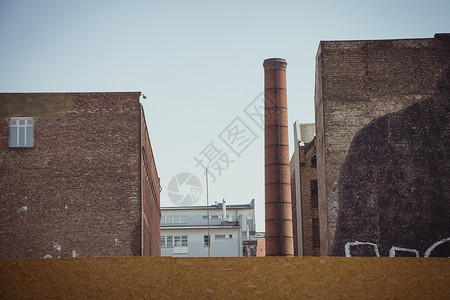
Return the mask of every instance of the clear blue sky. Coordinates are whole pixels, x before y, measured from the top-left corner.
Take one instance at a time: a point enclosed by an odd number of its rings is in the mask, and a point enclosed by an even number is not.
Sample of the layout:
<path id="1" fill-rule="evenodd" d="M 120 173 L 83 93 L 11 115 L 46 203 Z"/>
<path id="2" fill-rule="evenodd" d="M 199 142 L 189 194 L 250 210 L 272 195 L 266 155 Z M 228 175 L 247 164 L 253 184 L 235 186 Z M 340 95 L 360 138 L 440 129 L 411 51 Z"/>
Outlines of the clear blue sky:
<path id="1" fill-rule="evenodd" d="M 436 32 L 450 32 L 450 1 L 439 0 L 411 1 L 221 1 L 120 1 L 0 0 L 0 92 L 138 91 L 142 91 L 147 97 L 143 102 L 162 188 L 161 201 L 163 206 L 171 205 L 167 192 L 167 186 L 171 178 L 181 172 L 193 173 L 204 183 L 203 173 L 193 160 L 211 142 L 234 160 L 210 186 L 210 202 L 219 201 L 224 198 L 231 204 L 247 203 L 254 197 L 257 207 L 257 225 L 259 232 L 264 230 L 264 188 L 263 133 L 242 111 L 263 91 L 263 59 L 273 57 L 281 57 L 287 59 L 289 121 L 314 122 L 314 72 L 316 51 L 320 40 L 431 38 Z M 237 157 L 218 136 L 238 116 L 254 133 L 257 138 Z M 205 192 L 197 204 L 206 202 Z"/>

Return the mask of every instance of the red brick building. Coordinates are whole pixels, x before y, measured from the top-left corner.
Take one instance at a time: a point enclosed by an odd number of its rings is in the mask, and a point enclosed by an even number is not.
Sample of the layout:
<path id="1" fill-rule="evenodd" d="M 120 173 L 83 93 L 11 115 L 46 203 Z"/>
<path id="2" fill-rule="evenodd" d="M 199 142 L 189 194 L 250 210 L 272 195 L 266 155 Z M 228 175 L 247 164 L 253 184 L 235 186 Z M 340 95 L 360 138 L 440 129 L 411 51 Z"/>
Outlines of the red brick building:
<path id="1" fill-rule="evenodd" d="M 121 93 L 9 93 L 0 95 L 0 258 L 49 257 L 129 256 L 160 255 L 160 185 L 140 98 L 141 92 Z"/>
<path id="2" fill-rule="evenodd" d="M 294 243 L 294 256 L 320 256 L 320 239 L 319 222 L 318 199 L 317 170 L 316 141 L 314 134 L 314 124 L 298 124 L 297 121 L 294 125 L 294 131 L 296 147 L 290 162 L 291 190 Z M 297 136 L 298 126 L 301 132 L 304 129 L 310 129 L 310 135 L 304 133 Z"/>

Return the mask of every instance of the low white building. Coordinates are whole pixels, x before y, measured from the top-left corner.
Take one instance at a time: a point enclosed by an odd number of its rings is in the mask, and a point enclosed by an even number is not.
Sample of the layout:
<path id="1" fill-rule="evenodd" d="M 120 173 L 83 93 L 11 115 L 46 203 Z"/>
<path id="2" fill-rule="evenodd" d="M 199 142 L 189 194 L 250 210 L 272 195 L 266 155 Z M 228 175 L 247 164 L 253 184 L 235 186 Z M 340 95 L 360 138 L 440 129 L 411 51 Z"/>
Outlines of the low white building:
<path id="1" fill-rule="evenodd" d="M 161 207 L 161 256 L 186 257 L 208 257 L 208 250 L 211 257 L 227 257 L 256 256 L 255 219 L 254 199 L 249 204 L 235 205 L 227 205 L 224 199 L 222 203 L 217 203 L 208 207 L 204 206 Z M 209 238 L 208 235 L 208 213 L 209 215 Z"/>

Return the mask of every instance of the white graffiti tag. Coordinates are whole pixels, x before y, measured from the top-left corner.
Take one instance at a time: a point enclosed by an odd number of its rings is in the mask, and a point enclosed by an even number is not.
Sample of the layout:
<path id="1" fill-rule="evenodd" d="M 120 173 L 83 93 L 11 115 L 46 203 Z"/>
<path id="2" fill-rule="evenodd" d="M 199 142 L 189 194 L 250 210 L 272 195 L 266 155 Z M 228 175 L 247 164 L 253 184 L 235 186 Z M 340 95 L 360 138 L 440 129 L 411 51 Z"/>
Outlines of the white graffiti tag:
<path id="1" fill-rule="evenodd" d="M 351 252 L 351 247 L 353 246 L 364 245 L 368 245 L 373 246 L 375 255 L 378 257 L 380 257 L 377 245 L 373 243 L 369 242 L 364 242 L 354 241 L 352 242 L 347 242 L 345 245 L 345 256 L 348 257 L 352 257 Z M 389 252 L 389 257 L 393 257 L 397 256 L 395 255 L 397 251 L 410 252 L 414 253 L 418 258 L 419 256 L 419 251 L 415 249 L 404 248 L 400 247 L 392 246 L 392 247 Z M 441 240 L 435 243 L 426 250 L 424 254 L 424 257 L 429 257 L 435 248 L 442 244 L 450 241 L 450 237 Z"/>

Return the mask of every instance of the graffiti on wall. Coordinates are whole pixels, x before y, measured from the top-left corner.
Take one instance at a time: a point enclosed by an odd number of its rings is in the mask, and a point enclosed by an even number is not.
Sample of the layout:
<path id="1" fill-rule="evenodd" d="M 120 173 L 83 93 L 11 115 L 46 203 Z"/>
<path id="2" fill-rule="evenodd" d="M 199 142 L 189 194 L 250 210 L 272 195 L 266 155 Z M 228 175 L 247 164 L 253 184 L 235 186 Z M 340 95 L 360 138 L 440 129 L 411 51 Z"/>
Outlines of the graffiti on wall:
<path id="1" fill-rule="evenodd" d="M 368 246 L 372 247 L 373 254 L 372 256 L 380 257 L 377 245 L 373 243 L 369 242 L 364 242 L 355 241 L 351 242 L 347 242 L 345 245 L 345 257 L 352 257 L 352 252 L 351 254 L 352 247 L 359 246 Z M 392 246 L 389 251 L 389 257 L 396 257 L 398 252 L 403 252 L 412 253 L 414 257 L 419 257 L 419 251 L 414 249 L 404 248 L 400 247 Z M 450 237 L 446 238 L 436 242 L 427 249 L 424 254 L 424 257 L 429 257 L 433 256 L 433 251 L 440 246 L 450 241 Z"/>

